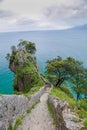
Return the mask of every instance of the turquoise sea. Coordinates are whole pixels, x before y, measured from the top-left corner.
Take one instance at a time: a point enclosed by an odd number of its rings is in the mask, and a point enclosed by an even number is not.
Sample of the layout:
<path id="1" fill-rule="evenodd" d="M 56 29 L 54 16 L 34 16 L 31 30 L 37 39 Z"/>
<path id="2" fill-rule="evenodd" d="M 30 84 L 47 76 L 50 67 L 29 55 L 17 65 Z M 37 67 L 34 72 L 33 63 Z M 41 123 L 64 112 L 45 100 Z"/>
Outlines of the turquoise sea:
<path id="1" fill-rule="evenodd" d="M 45 68 L 44 67 L 47 60 L 57 56 L 61 56 L 64 58 L 68 56 L 73 56 L 73 57 L 78 59 L 84 62 L 84 63 L 87 67 L 87 30 L 85 29 L 71 29 L 73 30 L 69 30 L 55 31 L 56 30 L 50 31 L 38 31 L 20 32 L 14 32 L 4 33 L 0 33 L 0 93 L 5 94 L 9 94 L 13 93 L 13 89 L 12 84 L 13 84 L 14 74 L 9 70 L 8 66 L 8 62 L 5 58 L 6 54 L 10 52 L 10 47 L 13 45 L 17 45 L 20 39 L 23 39 L 31 41 L 35 43 L 36 45 L 37 51 L 36 53 L 37 57 L 37 61 L 40 67 L 41 72 L 44 72 Z"/>

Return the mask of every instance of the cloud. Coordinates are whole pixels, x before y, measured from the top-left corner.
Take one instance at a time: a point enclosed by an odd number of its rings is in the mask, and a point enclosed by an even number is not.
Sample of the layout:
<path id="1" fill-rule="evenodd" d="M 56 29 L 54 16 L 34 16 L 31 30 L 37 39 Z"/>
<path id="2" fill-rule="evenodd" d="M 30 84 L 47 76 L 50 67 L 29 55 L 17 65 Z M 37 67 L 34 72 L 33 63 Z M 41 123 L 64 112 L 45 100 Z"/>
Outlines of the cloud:
<path id="1" fill-rule="evenodd" d="M 26 17 L 19 17 L 21 18 L 17 18 L 14 22 L 13 24 L 14 24 L 16 30 L 28 31 L 31 30 L 37 30 L 39 27 L 39 22 L 36 20 L 30 19 Z"/>
<path id="2" fill-rule="evenodd" d="M 35 1 L 36 0 L 13 0 L 15 1 L 10 0 L 0 0 L 0 2 L 2 1 L 2 3 L 0 5 L 0 32 L 2 28 L 3 31 L 18 30 L 31 30 L 38 29 L 36 30 L 43 29 L 63 29 L 67 28 L 81 24 L 83 24 L 87 23 L 87 0 L 41 0 L 43 1 L 39 0 Z"/>
<path id="3" fill-rule="evenodd" d="M 56 25 L 61 25 L 72 26 L 83 23 L 83 24 L 87 22 L 87 1 L 85 0 L 76 0 L 78 1 L 73 0 L 73 2 L 71 2 L 68 0 L 62 0 L 62 3 L 59 3 L 55 5 L 55 4 L 51 6 L 46 9 L 45 16 L 47 20 L 52 22 L 53 23 L 58 24 Z"/>
<path id="4" fill-rule="evenodd" d="M 5 0 L 0 0 L 0 2 L 3 2 Z"/>
<path id="5" fill-rule="evenodd" d="M 6 10 L 0 10 L 0 19 L 7 19 L 14 16 L 15 14 L 13 12 Z"/>
<path id="6" fill-rule="evenodd" d="M 18 20 L 16 24 L 20 26 L 27 25 L 31 25 L 36 24 L 36 21 L 28 18 L 22 18 L 18 19 Z"/>

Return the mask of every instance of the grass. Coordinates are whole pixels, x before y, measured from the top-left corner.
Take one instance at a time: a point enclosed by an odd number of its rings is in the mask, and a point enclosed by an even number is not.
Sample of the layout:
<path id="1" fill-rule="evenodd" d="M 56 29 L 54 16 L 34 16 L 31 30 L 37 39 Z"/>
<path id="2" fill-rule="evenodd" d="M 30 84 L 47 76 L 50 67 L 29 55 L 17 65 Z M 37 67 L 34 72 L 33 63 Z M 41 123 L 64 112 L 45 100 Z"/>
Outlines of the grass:
<path id="1" fill-rule="evenodd" d="M 55 87 L 51 90 L 51 94 L 58 97 L 60 100 L 66 100 L 69 104 L 71 109 L 72 107 L 72 110 L 75 106 L 77 102 L 76 101 L 76 100 L 67 95 L 65 92 L 58 88 L 55 88 Z M 68 91 L 68 93 L 69 93 L 69 92 Z"/>
<path id="2" fill-rule="evenodd" d="M 83 124 L 85 127 L 86 129 L 87 127 L 87 99 L 83 100 L 85 99 L 80 100 L 77 102 L 71 95 L 70 93 L 69 95 L 69 90 L 68 90 L 65 88 L 59 89 L 61 88 L 56 88 L 54 87 L 51 91 L 51 95 L 57 96 L 60 100 L 66 100 L 69 104 L 70 108 L 76 113 L 80 116 L 79 117 L 83 119 L 84 120 L 85 120 L 83 123 Z M 75 122 L 79 122 L 81 120 L 77 119 L 74 119 Z M 76 106 L 76 110 L 74 109 Z"/>
<path id="3" fill-rule="evenodd" d="M 22 122 L 21 118 L 17 118 L 14 126 L 12 126 L 12 122 L 9 123 L 9 127 L 8 130 L 17 130 L 18 126 L 22 124 Z"/>
<path id="4" fill-rule="evenodd" d="M 27 110 L 28 115 L 30 112 L 31 114 L 32 109 L 36 108 L 35 107 L 39 102 L 39 101 L 35 103 L 32 107 Z"/>
<path id="5" fill-rule="evenodd" d="M 48 110 L 53 120 L 53 124 L 55 125 L 56 129 L 57 130 L 59 130 L 59 125 L 54 114 L 52 109 L 49 103 L 47 101 Z"/>
<path id="6" fill-rule="evenodd" d="M 47 102 L 48 110 L 53 119 L 53 124 L 57 125 L 56 124 L 56 120 L 51 108 L 50 104 L 48 103 Z"/>
<path id="7" fill-rule="evenodd" d="M 86 129 L 87 127 L 87 118 L 83 123 L 85 127 Z"/>
<path id="8" fill-rule="evenodd" d="M 18 126 L 22 124 L 22 122 L 21 118 L 17 118 L 15 123 L 14 128 L 13 130 L 17 130 Z"/>

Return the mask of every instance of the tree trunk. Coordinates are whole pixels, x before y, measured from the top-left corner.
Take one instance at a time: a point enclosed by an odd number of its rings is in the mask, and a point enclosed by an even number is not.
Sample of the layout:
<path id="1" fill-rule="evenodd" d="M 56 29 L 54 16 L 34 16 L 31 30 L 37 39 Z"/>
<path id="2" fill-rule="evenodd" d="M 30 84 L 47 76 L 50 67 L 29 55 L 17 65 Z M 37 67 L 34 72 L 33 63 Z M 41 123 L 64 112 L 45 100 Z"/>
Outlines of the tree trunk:
<path id="1" fill-rule="evenodd" d="M 64 78 L 60 78 L 60 80 L 59 78 L 56 84 L 56 87 L 60 87 L 62 83 L 63 83 L 65 79 Z"/>
<path id="2" fill-rule="evenodd" d="M 77 93 L 77 102 L 80 98 L 80 93 Z"/>

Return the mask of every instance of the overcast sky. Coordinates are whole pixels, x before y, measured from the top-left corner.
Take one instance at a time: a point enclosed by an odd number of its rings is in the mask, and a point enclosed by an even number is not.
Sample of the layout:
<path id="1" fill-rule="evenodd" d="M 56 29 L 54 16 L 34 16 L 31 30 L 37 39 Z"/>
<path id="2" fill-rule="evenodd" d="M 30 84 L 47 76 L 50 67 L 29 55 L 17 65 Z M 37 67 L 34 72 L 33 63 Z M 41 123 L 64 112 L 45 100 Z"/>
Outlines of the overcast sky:
<path id="1" fill-rule="evenodd" d="M 7 31 L 19 31 L 34 30 L 38 30 L 55 29 L 64 29 L 82 24 L 86 24 L 87 22 L 87 0 L 0 0 L 0 32 Z"/>

